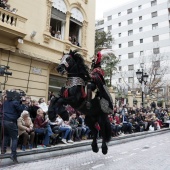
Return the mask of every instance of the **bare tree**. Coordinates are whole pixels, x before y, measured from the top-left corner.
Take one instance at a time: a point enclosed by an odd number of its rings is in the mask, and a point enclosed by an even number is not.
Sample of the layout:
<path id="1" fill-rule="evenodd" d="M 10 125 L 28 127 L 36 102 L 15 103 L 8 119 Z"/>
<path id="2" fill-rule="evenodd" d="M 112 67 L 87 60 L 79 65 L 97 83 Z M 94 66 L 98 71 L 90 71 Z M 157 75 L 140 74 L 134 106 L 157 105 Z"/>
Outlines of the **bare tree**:
<path id="1" fill-rule="evenodd" d="M 150 63 L 146 69 L 146 73 L 147 72 L 149 76 L 147 84 L 147 90 L 148 88 L 147 93 L 149 95 L 153 95 L 156 91 L 160 91 L 157 89 L 160 89 L 165 86 L 166 86 L 166 80 L 164 79 L 166 72 L 167 74 L 168 69 L 168 65 L 167 60 L 164 60 L 166 56 L 159 54 L 155 54 L 151 55 L 150 59 Z"/>

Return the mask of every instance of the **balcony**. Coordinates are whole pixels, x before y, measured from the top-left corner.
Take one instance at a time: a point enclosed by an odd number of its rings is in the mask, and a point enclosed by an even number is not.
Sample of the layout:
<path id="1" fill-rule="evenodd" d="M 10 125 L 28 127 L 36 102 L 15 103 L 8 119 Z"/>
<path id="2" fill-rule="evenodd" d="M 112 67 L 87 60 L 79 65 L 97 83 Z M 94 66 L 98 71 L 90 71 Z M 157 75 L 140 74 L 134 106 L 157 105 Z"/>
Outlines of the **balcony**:
<path id="1" fill-rule="evenodd" d="M 27 22 L 27 19 L 23 17 L 0 8 L 0 37 L 3 37 L 9 39 L 13 39 L 11 40 L 18 38 L 24 38 L 26 36 L 26 32 L 24 31 L 26 20 Z"/>

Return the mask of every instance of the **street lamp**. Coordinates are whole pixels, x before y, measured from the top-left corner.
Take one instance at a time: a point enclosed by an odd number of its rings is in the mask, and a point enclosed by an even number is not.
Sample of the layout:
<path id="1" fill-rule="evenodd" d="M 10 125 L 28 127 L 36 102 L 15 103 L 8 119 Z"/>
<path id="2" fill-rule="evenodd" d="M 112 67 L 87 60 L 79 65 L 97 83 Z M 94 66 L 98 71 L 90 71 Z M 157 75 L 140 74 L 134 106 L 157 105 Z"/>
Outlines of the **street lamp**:
<path id="1" fill-rule="evenodd" d="M 148 77 L 147 73 L 144 73 L 143 67 L 142 70 L 138 69 L 138 72 L 137 70 L 136 75 L 138 80 L 142 85 L 142 107 L 144 104 L 144 85 L 146 85 L 149 75 Z"/>

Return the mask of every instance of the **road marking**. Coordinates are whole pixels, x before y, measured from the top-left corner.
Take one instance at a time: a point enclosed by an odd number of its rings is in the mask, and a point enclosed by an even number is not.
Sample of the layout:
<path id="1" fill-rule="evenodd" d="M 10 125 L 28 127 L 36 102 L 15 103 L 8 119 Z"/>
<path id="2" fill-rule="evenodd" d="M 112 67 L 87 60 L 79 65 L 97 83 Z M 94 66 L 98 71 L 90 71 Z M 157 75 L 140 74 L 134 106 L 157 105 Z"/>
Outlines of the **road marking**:
<path id="1" fill-rule="evenodd" d="M 94 163 L 93 162 L 92 160 L 91 162 L 87 162 L 80 165 L 86 166 L 84 165 L 87 165 Z"/>
<path id="2" fill-rule="evenodd" d="M 137 150 L 141 148 L 136 148 L 132 150 Z"/>
<path id="3" fill-rule="evenodd" d="M 124 158 L 118 158 L 114 160 L 112 161 L 114 162 L 119 161 L 123 159 Z"/>
<path id="4" fill-rule="evenodd" d="M 119 153 L 122 154 L 127 154 L 129 152 L 121 152 L 123 153 Z"/>
<path id="5" fill-rule="evenodd" d="M 109 156 L 105 157 L 105 159 L 108 159 L 114 157 L 112 156 Z"/>
<path id="6" fill-rule="evenodd" d="M 128 156 L 131 156 L 136 155 L 136 153 L 133 153 Z"/>
<path id="7" fill-rule="evenodd" d="M 98 164 L 100 165 L 93 166 L 92 169 L 95 169 L 99 167 L 104 166 L 104 164 Z"/>
<path id="8" fill-rule="evenodd" d="M 153 146 L 150 148 L 155 148 L 157 146 Z"/>

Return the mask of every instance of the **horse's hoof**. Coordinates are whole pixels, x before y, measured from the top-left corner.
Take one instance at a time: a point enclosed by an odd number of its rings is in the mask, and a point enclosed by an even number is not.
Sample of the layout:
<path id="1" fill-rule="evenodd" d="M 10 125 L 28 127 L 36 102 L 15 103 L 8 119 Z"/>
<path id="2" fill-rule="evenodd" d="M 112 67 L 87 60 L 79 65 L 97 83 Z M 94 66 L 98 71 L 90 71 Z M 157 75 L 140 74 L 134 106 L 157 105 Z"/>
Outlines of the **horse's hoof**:
<path id="1" fill-rule="evenodd" d="M 107 154 L 108 150 L 108 148 L 106 147 L 102 147 L 102 152 L 105 156 Z"/>
<path id="2" fill-rule="evenodd" d="M 99 150 L 99 148 L 97 144 L 95 145 L 92 144 L 92 146 L 91 144 L 93 152 L 97 153 Z"/>

